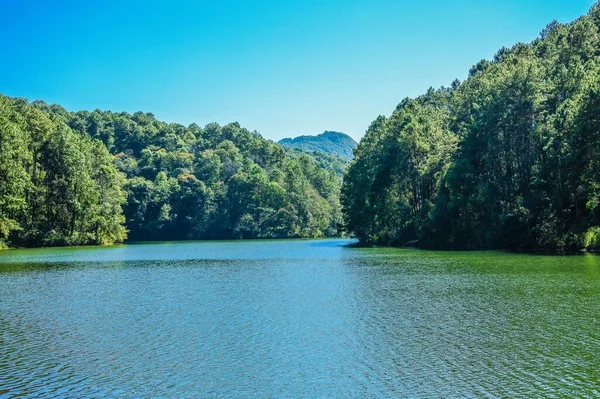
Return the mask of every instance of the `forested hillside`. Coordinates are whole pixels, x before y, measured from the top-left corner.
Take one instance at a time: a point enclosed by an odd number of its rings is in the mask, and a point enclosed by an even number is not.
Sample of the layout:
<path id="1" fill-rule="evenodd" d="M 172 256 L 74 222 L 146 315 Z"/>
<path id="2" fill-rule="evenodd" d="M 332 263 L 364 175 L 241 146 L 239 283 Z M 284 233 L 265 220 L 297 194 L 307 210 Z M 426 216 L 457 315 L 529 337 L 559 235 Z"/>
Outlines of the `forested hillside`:
<path id="1" fill-rule="evenodd" d="M 463 249 L 501 248 L 506 249 L 600 249 L 600 7 L 597 3 L 587 15 L 569 24 L 551 23 L 541 32 L 540 37 L 531 43 L 500 49 L 492 61 L 483 60 L 473 67 L 464 82 L 455 81 L 449 88 L 431 89 L 421 97 L 403 100 L 390 117 L 379 117 L 372 124 L 358 147 L 344 182 L 342 194 L 346 228 L 354 233 L 365 243 Z"/>
<path id="2" fill-rule="evenodd" d="M 301 150 L 308 152 L 319 152 L 336 156 L 345 160 L 350 160 L 353 156 L 353 151 L 357 145 L 356 141 L 346 134 L 338 132 L 328 131 L 315 136 L 301 136 L 294 138 L 286 138 L 279 141 L 278 143 L 286 147 Z"/>
<path id="3" fill-rule="evenodd" d="M 138 112 L 134 114 L 96 111 L 68 112 L 60 106 L 0 96 L 0 246 L 20 246 L 110 244 L 126 239 L 141 240 L 288 237 L 317 237 L 336 234 L 341 217 L 339 194 L 341 175 L 338 167 L 325 158 L 316 159 L 308 154 L 287 154 L 284 148 L 234 123 L 223 126 L 210 124 L 203 128 L 193 124 L 188 127 L 157 121 L 152 114 Z"/>

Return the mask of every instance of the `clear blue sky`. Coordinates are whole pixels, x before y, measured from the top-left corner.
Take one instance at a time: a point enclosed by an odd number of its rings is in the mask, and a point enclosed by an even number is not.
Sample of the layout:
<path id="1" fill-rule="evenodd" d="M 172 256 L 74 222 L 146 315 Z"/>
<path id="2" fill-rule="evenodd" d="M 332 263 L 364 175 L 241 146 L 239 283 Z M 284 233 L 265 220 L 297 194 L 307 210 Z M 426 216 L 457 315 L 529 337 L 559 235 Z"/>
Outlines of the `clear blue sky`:
<path id="1" fill-rule="evenodd" d="M 62 1 L 0 0 L 0 93 L 58 103 L 70 110 L 97 108 L 132 112 L 139 110 L 152 112 L 160 119 L 184 124 L 235 121 L 272 139 L 331 130 L 345 131 L 358 139 L 378 114 L 389 115 L 403 97 L 420 95 L 431 86 L 449 85 L 454 78 L 465 78 L 470 66 L 483 58 L 491 58 L 500 47 L 531 41 L 553 18 L 566 23 L 587 12 L 594 0 L 388 0 L 206 1 L 146 0 Z"/>

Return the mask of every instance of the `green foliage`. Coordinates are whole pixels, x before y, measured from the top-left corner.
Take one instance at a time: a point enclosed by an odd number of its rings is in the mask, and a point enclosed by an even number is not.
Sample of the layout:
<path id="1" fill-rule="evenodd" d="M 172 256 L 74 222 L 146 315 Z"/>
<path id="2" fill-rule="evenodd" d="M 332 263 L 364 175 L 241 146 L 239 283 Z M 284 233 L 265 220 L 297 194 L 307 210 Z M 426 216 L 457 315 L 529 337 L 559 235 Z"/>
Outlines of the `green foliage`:
<path id="1" fill-rule="evenodd" d="M 125 200 L 125 195 L 122 189 L 123 177 L 117 170 L 109 153 L 101 142 L 76 132 L 67 126 L 69 114 L 61 108 L 54 109 L 42 103 L 30 104 L 23 100 L 0 96 L 0 245 L 21 245 L 26 246 L 53 245 L 109 244 L 123 241 L 126 237 L 121 207 Z"/>
<path id="2" fill-rule="evenodd" d="M 102 113 L 96 112 L 95 116 L 105 128 L 117 125 L 113 119 L 128 119 L 127 123 L 119 122 L 151 139 L 141 142 L 137 157 L 135 148 L 114 148 L 116 165 L 129 177 L 124 186 L 128 201 L 123 207 L 130 238 L 136 240 L 315 237 L 337 234 L 337 228 L 341 220 L 339 197 L 341 173 L 335 171 L 332 162 L 305 154 L 286 154 L 283 148 L 234 123 L 223 126 L 211 123 L 202 129 L 196 125 L 185 127 L 146 119 L 146 124 L 161 134 L 145 133 L 145 127 L 136 127 L 136 120 L 126 114 Z M 107 144 L 123 142 L 116 132 L 110 131 L 99 134 Z M 91 114 L 75 114 L 74 120 L 82 116 L 89 118 Z M 91 123 L 83 121 L 72 126 L 86 126 Z"/>
<path id="3" fill-rule="evenodd" d="M 584 247 L 589 250 L 600 251 L 600 227 L 597 226 L 589 229 L 586 233 L 584 239 Z"/>
<path id="4" fill-rule="evenodd" d="M 337 234 L 341 218 L 339 195 L 343 166 L 324 154 L 288 153 L 280 146 L 234 123 L 223 126 L 209 124 L 204 128 L 159 122 L 152 114 L 139 112 L 132 114 L 97 111 L 70 113 L 58 106 L 0 96 L 0 245 L 30 246 L 53 245 L 110 244 L 128 239 L 149 240 L 232 238 L 316 237 Z"/>
<path id="5" fill-rule="evenodd" d="M 281 145 L 288 148 L 301 150 L 310 153 L 314 152 L 333 155 L 347 161 L 353 159 L 353 151 L 357 145 L 356 141 L 346 134 L 338 132 L 327 131 L 316 136 L 300 136 L 292 139 L 288 137 L 277 142 Z"/>
<path id="6" fill-rule="evenodd" d="M 597 247 L 597 229 L 600 224 L 600 126 L 598 115 L 600 107 L 600 56 L 599 9 L 597 4 L 589 14 L 568 25 L 551 23 L 533 43 L 500 49 L 492 61 L 482 61 L 472 68 L 466 81 L 453 83 L 451 87 L 433 90 L 415 100 L 405 99 L 389 118 L 380 117 L 372 125 L 359 145 L 344 181 L 342 196 L 346 229 L 355 233 L 363 242 L 393 245 L 414 244 L 425 247 L 471 249 L 484 248 L 525 249 L 576 249 Z"/>

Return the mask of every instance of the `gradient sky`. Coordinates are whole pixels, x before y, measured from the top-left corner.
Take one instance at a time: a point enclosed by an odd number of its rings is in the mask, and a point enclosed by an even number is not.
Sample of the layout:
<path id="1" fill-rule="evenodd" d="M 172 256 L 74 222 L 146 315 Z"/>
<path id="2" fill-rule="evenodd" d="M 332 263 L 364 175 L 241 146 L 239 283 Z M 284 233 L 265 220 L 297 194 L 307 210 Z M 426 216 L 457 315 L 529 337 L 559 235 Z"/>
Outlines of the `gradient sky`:
<path id="1" fill-rule="evenodd" d="M 168 1 L 146 0 L 60 1 L 0 0 L 0 93 L 61 104 L 69 110 L 100 109 L 134 112 L 138 110 L 152 112 L 161 120 L 186 124 L 236 121 L 270 139 L 334 130 L 343 131 L 359 139 L 377 114 L 389 115 L 403 97 L 420 95 L 431 86 L 449 85 L 455 78 L 464 79 L 471 65 L 483 58 L 490 59 L 500 47 L 532 41 L 551 20 L 568 22 L 587 12 L 594 0 L 324 0 Z"/>

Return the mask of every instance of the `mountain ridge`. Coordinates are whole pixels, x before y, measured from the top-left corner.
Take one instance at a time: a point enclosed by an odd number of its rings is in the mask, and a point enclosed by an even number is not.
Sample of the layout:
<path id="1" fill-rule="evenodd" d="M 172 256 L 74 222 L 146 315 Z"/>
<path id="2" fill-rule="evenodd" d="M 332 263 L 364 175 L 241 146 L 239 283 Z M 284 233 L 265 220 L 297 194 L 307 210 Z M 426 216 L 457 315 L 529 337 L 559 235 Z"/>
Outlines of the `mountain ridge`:
<path id="1" fill-rule="evenodd" d="M 292 138 L 285 138 L 276 142 L 285 147 L 311 152 L 316 151 L 334 155 L 349 160 L 353 158 L 353 151 L 358 144 L 353 138 L 343 132 L 331 131 L 326 131 L 317 135 L 303 135 Z"/>

